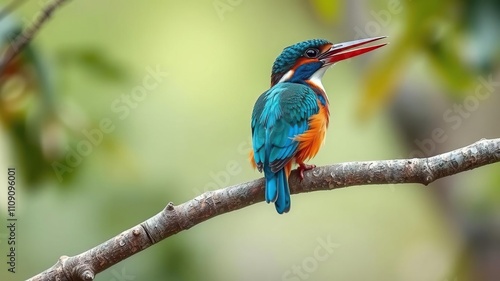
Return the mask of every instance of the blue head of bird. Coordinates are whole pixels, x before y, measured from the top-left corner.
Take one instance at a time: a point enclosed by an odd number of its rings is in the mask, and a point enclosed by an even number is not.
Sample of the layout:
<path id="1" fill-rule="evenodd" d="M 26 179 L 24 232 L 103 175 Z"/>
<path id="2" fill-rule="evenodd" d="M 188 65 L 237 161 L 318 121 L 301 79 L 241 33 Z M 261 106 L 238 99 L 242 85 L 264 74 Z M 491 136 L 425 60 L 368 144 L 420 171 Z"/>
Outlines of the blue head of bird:
<path id="1" fill-rule="evenodd" d="M 328 68 L 330 66 L 340 61 L 366 53 L 386 45 L 382 44 L 360 48 L 357 47 L 385 38 L 386 36 L 378 37 L 335 44 L 323 39 L 314 39 L 300 42 L 285 48 L 275 61 L 273 65 L 271 79 L 271 86 L 281 82 L 289 82 L 302 83 L 309 81 L 316 85 L 322 89 L 321 79 Z"/>

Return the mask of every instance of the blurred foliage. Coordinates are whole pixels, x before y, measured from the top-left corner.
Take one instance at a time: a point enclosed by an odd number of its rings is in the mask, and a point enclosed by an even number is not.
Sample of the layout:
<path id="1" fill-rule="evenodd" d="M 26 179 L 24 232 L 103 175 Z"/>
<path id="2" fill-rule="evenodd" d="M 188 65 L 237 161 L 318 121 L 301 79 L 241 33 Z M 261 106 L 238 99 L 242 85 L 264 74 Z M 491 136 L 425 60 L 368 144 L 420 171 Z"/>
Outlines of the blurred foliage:
<path id="1" fill-rule="evenodd" d="M 321 20 L 326 23 L 339 22 L 342 18 L 342 14 L 344 6 L 344 2 L 340 1 L 322 0 L 311 0 L 310 3 L 316 16 Z"/>
<path id="2" fill-rule="evenodd" d="M 367 36 L 389 35 L 390 45 L 366 57 L 342 63 L 330 70 L 323 80 L 332 104 L 332 125 L 325 146 L 313 162 L 319 165 L 335 162 L 394 158 L 405 153 L 393 129 L 380 112 L 397 93 L 396 89 L 417 64 L 424 64 L 423 78 L 450 91 L 443 91 L 447 98 L 456 99 L 468 92 L 478 74 L 488 74 L 498 69 L 499 9 L 496 1 L 324 1 L 217 1 L 227 9 L 215 10 L 213 2 L 151 1 L 73 1 L 61 9 L 0 78 L 0 104 L 1 140 L 7 139 L 8 156 L 3 164 L 16 166 L 19 172 L 20 214 L 22 220 L 19 278 L 26 278 L 52 265 L 59 256 L 78 254 L 153 215 L 171 201 L 178 203 L 192 198 L 205 189 L 219 188 L 260 177 L 248 164 L 245 148 L 249 147 L 249 118 L 255 98 L 267 88 L 272 61 L 282 48 L 300 40 L 321 37 L 337 42 L 355 39 L 358 25 Z M 271 206 L 260 204 L 216 218 L 162 242 L 98 275 L 97 280 L 117 280 L 117 274 L 123 271 L 139 280 L 279 280 L 284 272 L 304 263 L 314 252 L 318 238 L 330 237 L 341 246 L 310 275 L 311 280 L 466 280 L 469 260 L 461 255 L 464 241 L 428 198 L 429 191 L 411 185 L 352 188 L 326 193 L 316 192 L 295 197 L 291 214 L 278 217 Z M 63 192 L 51 165 L 56 161 L 64 162 L 67 155 L 83 139 L 82 130 L 97 128 L 103 118 L 110 118 L 116 127 L 73 172 L 65 174 L 64 184 L 72 188 Z M 149 89 L 144 99 L 130 106 L 127 119 L 118 118 L 110 106 L 143 85 L 149 69 L 158 66 L 169 75 Z M 480 211 L 495 213 L 499 180 L 494 171 L 481 176 L 475 171 L 466 175 L 474 185 L 486 186 L 490 206 L 477 196 L 472 205 Z M 11 17 L 0 19 L 1 45 L 5 48 L 21 26 Z M 40 10 L 41 1 L 31 1 L 26 8 L 15 13 L 26 23 Z M 371 120 L 361 129 L 350 116 L 362 90 L 358 114 Z M 11 277 L 2 270 L 0 280 Z"/>
<path id="3" fill-rule="evenodd" d="M 80 68 L 92 75 L 93 79 L 99 79 L 109 82 L 121 83 L 127 78 L 125 71 L 101 52 L 91 47 L 80 47 L 61 51 L 56 54 L 56 64 L 46 59 L 36 46 L 29 44 L 6 68 L 0 76 L 0 121 L 11 139 L 12 153 L 11 157 L 18 160 L 20 167 L 24 170 L 23 175 L 31 187 L 36 186 L 31 184 L 38 182 L 45 176 L 54 174 L 53 162 L 64 162 L 69 147 L 73 147 L 82 136 L 80 131 L 84 123 L 96 121 L 88 121 L 89 117 L 71 101 L 71 97 L 64 101 L 60 89 L 56 86 L 59 81 L 64 81 L 64 73 L 72 67 Z M 1 50 L 5 50 L 10 46 L 10 42 L 20 34 L 22 26 L 9 15 L 0 20 L 0 42 Z M 68 183 L 75 173 L 68 173 L 64 183 Z M 56 70 L 65 70 L 58 73 L 63 75 L 56 75 Z"/>
<path id="4" fill-rule="evenodd" d="M 26 178 L 30 181 L 38 180 L 40 176 L 50 170 L 50 156 L 57 152 L 57 148 L 52 145 L 61 142 L 60 128 L 52 125 L 58 122 L 54 112 L 55 108 L 53 86 L 47 67 L 42 61 L 40 55 L 32 46 L 28 46 L 21 54 L 8 64 L 0 77 L 1 90 L 0 95 L 0 120 L 2 124 L 10 133 L 12 146 L 15 148 L 12 156 L 18 159 L 26 172 Z M 21 26 L 12 17 L 4 17 L 0 23 L 0 39 L 2 51 L 10 46 L 10 42 L 21 32 Z M 47 145 L 44 152 L 42 141 L 42 127 L 46 127 L 51 133 L 46 136 Z"/>
<path id="5" fill-rule="evenodd" d="M 496 47 L 500 42 L 500 34 L 494 30 L 500 25 L 500 6 L 497 1 L 490 0 L 482 1 L 401 1 L 401 7 L 392 10 L 388 7 L 377 12 L 387 16 L 372 19 L 373 23 L 380 26 L 390 25 L 395 27 L 398 23 L 401 27 L 390 36 L 391 46 L 391 51 L 382 56 L 377 63 L 371 66 L 371 71 L 366 73 L 363 94 L 358 110 L 358 115 L 363 119 L 371 116 L 375 111 L 380 109 L 396 93 L 395 88 L 404 72 L 403 67 L 408 60 L 416 57 L 428 60 L 431 66 L 427 75 L 429 80 L 437 79 L 447 88 L 449 93 L 455 93 L 460 97 L 471 90 L 475 83 L 475 77 L 492 71 L 493 67 L 497 67 L 500 59 L 500 50 Z M 392 12 L 398 11 L 397 19 Z M 397 21 L 397 23 L 389 23 L 384 21 Z"/>
<path id="6" fill-rule="evenodd" d="M 101 79 L 105 81 L 120 82 L 126 81 L 127 77 L 126 72 L 119 62 L 111 60 L 109 55 L 104 52 L 93 47 L 85 47 L 78 46 L 61 50 L 56 54 L 59 65 L 58 67 L 62 69 L 67 69 L 71 67 L 76 67 L 81 68 L 91 75 L 92 75 L 92 79 Z"/>

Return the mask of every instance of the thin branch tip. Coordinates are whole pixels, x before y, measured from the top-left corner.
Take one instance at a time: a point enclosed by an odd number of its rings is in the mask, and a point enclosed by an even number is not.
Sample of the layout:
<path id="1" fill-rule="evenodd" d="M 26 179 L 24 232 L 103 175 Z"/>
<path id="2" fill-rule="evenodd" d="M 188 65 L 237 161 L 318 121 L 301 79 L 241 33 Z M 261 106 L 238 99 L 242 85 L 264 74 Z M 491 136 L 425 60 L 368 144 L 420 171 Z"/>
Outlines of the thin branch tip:
<path id="1" fill-rule="evenodd" d="M 170 211 L 174 210 L 174 206 L 175 207 L 173 203 L 174 202 L 169 202 L 166 207 L 166 210 Z"/>
<path id="2" fill-rule="evenodd" d="M 53 13 L 57 8 L 61 7 L 64 3 L 70 0 L 54 0 L 53 2 L 48 4 L 41 9 L 40 16 L 29 26 L 25 27 L 23 31 L 15 37 L 4 53 L 0 59 L 0 74 L 2 74 L 9 64 L 24 48 L 27 45 L 31 42 L 40 29 L 51 17 Z"/>

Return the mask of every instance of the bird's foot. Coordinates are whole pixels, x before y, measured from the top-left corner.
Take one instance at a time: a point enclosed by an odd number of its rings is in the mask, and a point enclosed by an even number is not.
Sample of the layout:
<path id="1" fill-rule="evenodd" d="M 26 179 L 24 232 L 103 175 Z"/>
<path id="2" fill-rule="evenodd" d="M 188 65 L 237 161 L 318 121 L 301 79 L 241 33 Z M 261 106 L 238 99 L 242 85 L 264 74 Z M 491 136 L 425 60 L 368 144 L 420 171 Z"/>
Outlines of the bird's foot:
<path id="1" fill-rule="evenodd" d="M 312 165 L 310 165 L 303 163 L 298 163 L 299 167 L 298 168 L 300 179 L 303 180 L 304 178 L 304 171 L 310 170 L 316 168 L 316 165 L 310 164 Z"/>

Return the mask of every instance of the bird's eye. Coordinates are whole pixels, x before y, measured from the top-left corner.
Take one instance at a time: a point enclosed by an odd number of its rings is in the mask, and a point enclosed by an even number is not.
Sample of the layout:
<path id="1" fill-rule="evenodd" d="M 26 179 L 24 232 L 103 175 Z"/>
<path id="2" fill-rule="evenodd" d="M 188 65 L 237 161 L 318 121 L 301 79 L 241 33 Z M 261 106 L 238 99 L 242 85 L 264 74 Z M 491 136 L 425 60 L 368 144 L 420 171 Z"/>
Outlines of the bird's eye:
<path id="1" fill-rule="evenodd" d="M 318 56 L 319 52 L 319 50 L 315 48 L 311 48 L 307 49 L 304 53 L 304 56 L 308 58 L 314 58 Z"/>

